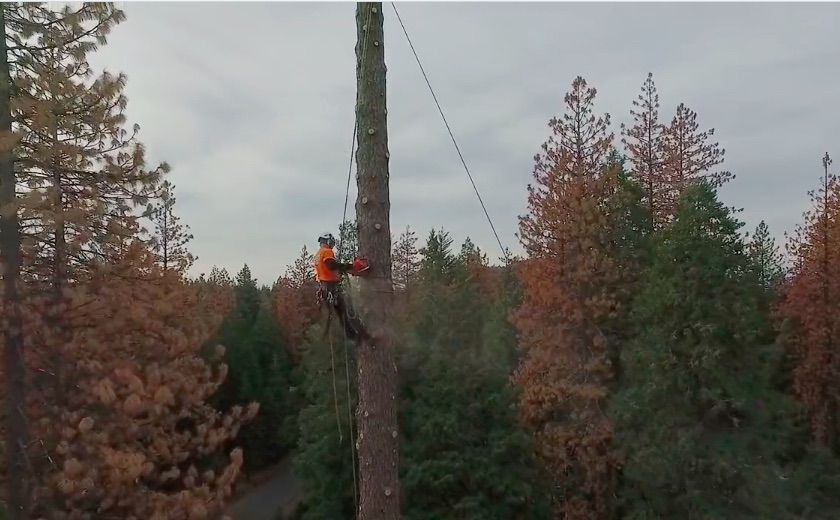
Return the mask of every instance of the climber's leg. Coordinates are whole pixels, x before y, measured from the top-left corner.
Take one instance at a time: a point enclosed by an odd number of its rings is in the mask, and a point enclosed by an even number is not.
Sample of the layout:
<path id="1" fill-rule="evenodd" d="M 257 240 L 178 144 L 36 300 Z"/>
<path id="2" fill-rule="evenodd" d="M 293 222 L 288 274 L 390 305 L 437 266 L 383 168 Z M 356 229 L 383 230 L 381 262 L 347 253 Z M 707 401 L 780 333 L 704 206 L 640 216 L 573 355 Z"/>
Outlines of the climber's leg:
<path id="1" fill-rule="evenodd" d="M 321 311 L 326 310 L 324 333 L 325 339 L 329 333 L 329 331 L 332 319 L 332 312 L 335 306 L 335 291 L 333 285 L 333 284 L 322 282 L 319 285 L 317 293 L 317 299 L 318 307 Z"/>
<path id="2" fill-rule="evenodd" d="M 335 282 L 321 282 L 319 287 L 318 298 L 319 302 L 322 302 L 327 309 L 327 323 L 325 329 L 325 335 L 329 333 L 329 327 L 332 317 L 332 311 L 336 314 L 345 335 L 349 339 L 355 339 L 357 335 L 356 329 L 352 326 L 348 311 L 352 312 L 348 307 L 339 283 Z"/>

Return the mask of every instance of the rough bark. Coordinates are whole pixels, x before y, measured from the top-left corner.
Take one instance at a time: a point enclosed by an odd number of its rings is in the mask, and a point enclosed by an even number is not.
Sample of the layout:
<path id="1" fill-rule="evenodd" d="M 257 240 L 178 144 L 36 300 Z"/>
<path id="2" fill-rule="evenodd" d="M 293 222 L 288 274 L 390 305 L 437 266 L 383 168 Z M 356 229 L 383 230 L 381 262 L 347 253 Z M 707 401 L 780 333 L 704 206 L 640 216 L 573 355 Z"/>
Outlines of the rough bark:
<path id="1" fill-rule="evenodd" d="M 357 445 L 360 482 L 359 520 L 395 520 L 400 518 L 399 461 L 399 444 L 396 403 L 397 379 L 392 333 L 389 327 L 393 306 L 393 286 L 392 282 L 389 184 L 389 158 L 387 133 L 386 86 L 386 68 L 384 59 L 382 2 L 357 3 L 356 17 L 357 29 L 357 150 L 356 155 L 358 195 L 356 203 L 359 249 L 372 266 L 360 282 L 361 296 L 367 310 L 366 323 L 370 338 L 360 339 L 357 346 L 357 360 L 359 372 L 359 402 L 357 410 L 358 436 Z"/>
<path id="2" fill-rule="evenodd" d="M 21 266 L 20 236 L 20 223 L 16 204 L 14 158 L 14 141 L 12 137 L 12 87 L 6 38 L 5 4 L 0 3 L 0 257 L 2 264 L 3 292 L 6 324 L 4 331 L 6 390 L 5 397 L 5 452 L 7 468 L 7 480 L 6 501 L 9 514 L 14 518 L 24 519 L 29 517 L 30 506 L 27 488 L 26 467 L 27 427 L 24 412 L 26 373 L 23 355 L 23 338 L 20 294 L 19 289 Z"/>

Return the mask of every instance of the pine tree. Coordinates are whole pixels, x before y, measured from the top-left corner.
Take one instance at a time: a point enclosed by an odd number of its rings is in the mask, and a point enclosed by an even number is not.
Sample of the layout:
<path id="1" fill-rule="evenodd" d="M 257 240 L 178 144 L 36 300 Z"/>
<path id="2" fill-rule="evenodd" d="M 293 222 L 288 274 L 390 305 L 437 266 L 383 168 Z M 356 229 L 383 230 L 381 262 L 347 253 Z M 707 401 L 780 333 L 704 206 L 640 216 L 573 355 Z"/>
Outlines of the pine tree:
<path id="1" fill-rule="evenodd" d="M 59 417 L 39 419 L 38 428 L 54 428 L 61 433 L 61 440 L 51 456 L 57 468 L 36 488 L 37 506 L 34 517 L 80 518 L 84 512 L 97 511 L 102 518 L 204 518 L 223 507 L 225 499 L 230 496 L 242 461 L 242 451 L 236 448 L 222 467 L 206 467 L 205 459 L 228 447 L 242 422 L 253 418 L 259 408 L 256 402 L 221 415 L 207 402 L 226 376 L 226 365 L 215 371 L 199 356 L 203 340 L 210 334 L 202 321 L 195 319 L 198 296 L 189 284 L 179 284 L 175 273 L 161 271 L 152 254 L 138 241 L 127 247 L 127 255 L 113 260 L 110 269 L 95 273 L 90 284 L 79 288 L 67 318 L 74 331 L 71 353 L 78 388 L 69 396 L 66 411 Z"/>
<path id="2" fill-rule="evenodd" d="M 301 249 L 298 258 L 296 258 L 292 266 L 289 267 L 284 275 L 295 287 L 299 287 L 314 279 L 314 256 L 308 249 L 305 244 Z"/>
<path id="3" fill-rule="evenodd" d="M 259 311 L 260 303 L 259 289 L 257 284 L 257 280 L 253 278 L 249 267 L 246 263 L 236 276 L 234 282 L 234 291 L 236 299 L 235 316 L 242 328 L 245 330 L 249 329 L 253 324 Z"/>
<path id="4" fill-rule="evenodd" d="M 412 301 L 409 307 L 405 325 L 411 327 L 420 342 L 427 344 L 439 341 L 449 344 L 459 344 L 451 335 L 463 333 L 455 327 L 443 325 L 455 322 L 466 323 L 472 313 L 470 308 L 460 308 L 454 297 L 458 281 L 465 277 L 464 267 L 452 250 L 453 240 L 448 232 L 442 230 L 431 230 L 424 246 L 420 249 L 419 267 Z M 434 309 L 434 311 L 419 313 L 413 312 L 413 308 Z"/>
<path id="5" fill-rule="evenodd" d="M 677 106 L 675 115 L 663 135 L 664 141 L 666 176 L 669 185 L 668 196 L 667 213 L 672 214 L 686 190 L 690 188 L 694 182 L 701 178 L 710 181 L 713 187 L 719 187 L 735 177 L 731 172 L 715 169 L 723 163 L 725 151 L 717 142 L 709 142 L 714 135 L 714 128 L 700 132 L 696 113 L 682 103 Z"/>
<path id="6" fill-rule="evenodd" d="M 125 80 L 104 74 L 91 82 L 92 73 L 85 56 L 104 43 L 111 29 L 124 19 L 124 14 L 111 3 L 86 4 L 55 9 L 41 3 L 2 5 L 3 66 L 0 70 L 3 84 L 3 128 L 9 148 L 4 150 L 7 169 L 0 177 L 4 192 L 0 198 L 0 205 L 11 204 L 19 193 L 17 209 L 4 215 L 0 256 L 8 259 L 4 276 L 11 335 L 6 338 L 9 388 L 7 395 L 11 407 L 21 411 L 26 369 L 23 363 L 20 306 L 20 281 L 26 281 L 27 289 L 51 289 L 50 303 L 37 311 L 45 322 L 28 324 L 30 337 L 41 335 L 33 342 L 55 351 L 48 356 L 40 352 L 40 361 L 51 359 L 34 384 L 43 393 L 46 389 L 43 373 L 54 374 L 59 389 L 55 400 L 43 395 L 33 397 L 54 403 L 62 394 L 64 355 L 60 350 L 69 331 L 59 322 L 67 304 L 66 291 L 85 274 L 90 275 L 88 257 L 91 244 L 129 226 L 127 198 L 140 203 L 147 187 L 156 183 L 158 172 L 144 170 L 142 148 L 122 134 L 124 99 L 120 91 Z M 27 490 L 9 489 L 11 509 L 28 518 Z M 14 449 L 9 474 L 10 486 L 20 486 L 29 482 L 19 472 L 23 454 Z M 8 424 L 9 446 L 26 446 L 20 425 Z M 7 414 L 10 421 L 23 421 L 18 412 Z"/>
<path id="7" fill-rule="evenodd" d="M 44 374 L 53 374 L 54 397 L 40 395 L 39 400 L 59 407 L 43 406 L 50 413 L 58 413 L 66 396 L 75 385 L 68 344 L 72 331 L 63 323 L 70 287 L 90 276 L 90 271 L 109 259 L 104 255 L 113 250 L 98 245 L 106 241 L 131 240 L 136 236 L 136 216 L 131 213 L 135 207 L 143 204 L 154 190 L 166 165 L 150 171 L 146 167 L 143 145 L 136 140 L 137 128 L 130 134 L 124 129 L 127 100 L 123 93 L 126 78 L 105 73 L 96 76 L 87 61 L 90 53 L 106 42 L 105 38 L 113 27 L 125 19 L 123 13 L 111 4 L 92 4 L 73 13 L 68 7 L 61 12 L 36 7 L 32 15 L 50 23 L 40 38 L 47 48 L 16 78 L 22 102 L 17 120 L 27 136 L 22 142 L 25 152 L 19 160 L 30 200 L 40 195 L 39 205 L 28 210 L 27 239 L 37 248 L 31 273 L 38 286 L 49 289 L 51 300 L 44 324 L 36 333 L 40 344 L 52 354 L 43 357 L 50 362 L 36 372 L 36 386 L 44 392 L 49 384 Z"/>
<path id="8" fill-rule="evenodd" d="M 659 120 L 659 96 L 653 78 L 653 74 L 649 73 L 641 89 L 641 94 L 632 102 L 634 109 L 629 112 L 633 118 L 633 124 L 630 128 L 622 124 L 623 143 L 626 148 L 631 164 L 632 175 L 643 191 L 643 199 L 649 218 L 648 229 L 652 231 L 659 228 L 667 215 L 663 214 L 667 207 L 669 187 L 665 162 L 665 127 Z"/>
<path id="9" fill-rule="evenodd" d="M 778 304 L 784 281 L 784 272 L 783 257 L 765 222 L 761 220 L 752 236 L 747 235 L 746 252 L 753 270 L 760 286 L 758 294 L 759 304 L 762 313 L 768 316 L 772 315 Z M 770 344 L 775 343 L 780 323 L 775 320 L 768 320 L 765 328 L 759 335 L 763 344 Z"/>
<path id="10" fill-rule="evenodd" d="M 404 406 L 402 424 L 405 431 L 403 445 L 404 460 L 402 480 L 406 497 L 406 518 L 416 520 L 461 516 L 468 518 L 504 519 L 513 518 L 547 518 L 533 462 L 529 458 L 532 448 L 531 438 L 519 423 L 515 408 L 516 394 L 510 385 L 504 360 L 473 351 L 470 357 L 456 344 L 430 347 L 417 346 L 425 355 L 420 355 L 421 365 L 415 368 L 418 377 L 408 391 L 411 399 Z M 499 348 L 488 346 L 487 354 Z"/>
<path id="11" fill-rule="evenodd" d="M 653 234 L 649 224 L 651 220 L 648 207 L 645 201 L 644 188 L 631 172 L 627 170 L 625 157 L 614 148 L 608 158 L 607 170 L 616 172 L 616 182 L 613 190 L 602 202 L 602 210 L 611 217 L 612 226 L 608 231 L 608 242 L 610 250 L 623 271 L 638 271 L 646 262 L 645 256 L 649 248 L 649 241 Z M 638 274 L 634 272 L 625 278 L 625 283 L 638 279 Z M 630 293 L 634 290 L 629 288 Z"/>
<path id="12" fill-rule="evenodd" d="M 226 410 L 240 403 L 244 385 L 249 374 L 258 369 L 255 365 L 256 361 L 251 354 L 251 350 L 248 344 L 248 337 L 260 311 L 261 293 L 256 281 L 252 278 L 250 270 L 247 264 L 237 273 L 233 286 L 234 304 L 230 313 L 226 316 L 218 333 L 219 341 L 225 348 L 225 360 L 230 369 L 230 375 L 221 387 L 215 398 L 215 403 L 221 410 Z"/>
<path id="13" fill-rule="evenodd" d="M 208 330 L 216 330 L 220 324 L 221 320 L 228 314 L 234 303 L 233 283 L 226 270 L 213 266 L 208 277 L 202 273 L 194 283 L 199 296 L 201 314 L 207 322 Z"/>
<path id="14" fill-rule="evenodd" d="M 174 194 L 174 185 L 165 180 L 162 184 L 157 202 L 147 209 L 154 227 L 152 239 L 153 248 L 164 270 L 174 269 L 179 272 L 186 272 L 196 259 L 187 251 L 186 246 L 194 237 L 189 231 L 189 226 L 181 224 L 179 216 L 174 213 L 174 208 L 176 201 Z"/>
<path id="15" fill-rule="evenodd" d="M 244 341 L 243 355 L 245 368 L 241 373 L 237 404 L 246 404 L 251 401 L 260 403 L 260 412 L 253 420 L 242 428 L 240 438 L 245 454 L 245 462 L 247 471 L 257 471 L 268 467 L 279 460 L 294 443 L 297 436 L 295 396 L 290 392 L 292 367 L 284 340 L 269 295 L 263 294 L 260 301 L 260 310 L 252 327 Z"/>
<path id="16" fill-rule="evenodd" d="M 410 307 L 415 292 L 420 263 L 420 256 L 417 246 L 418 238 L 415 231 L 407 225 L 405 229 L 396 239 L 392 239 L 392 275 L 394 286 L 394 303 L 396 310 L 397 321 L 409 319 Z M 402 329 L 402 323 L 395 328 Z"/>
<path id="17" fill-rule="evenodd" d="M 468 262 L 486 260 L 468 239 L 463 245 L 461 254 L 456 255 L 452 250 L 453 241 L 448 232 L 432 230 L 424 247 L 420 249 L 419 269 L 414 289 L 415 295 L 408 308 L 408 318 L 405 325 L 411 329 L 411 340 L 432 349 L 444 349 L 455 348 L 464 353 L 477 353 L 480 349 L 484 322 L 483 309 L 491 299 L 481 294 L 478 280 L 470 277 L 471 270 L 478 270 Z M 422 350 L 413 350 L 423 356 Z M 407 365 L 417 364 L 408 360 Z"/>
<path id="18" fill-rule="evenodd" d="M 358 247 L 358 230 L 355 221 L 350 221 L 346 220 L 340 224 L 338 241 L 336 245 L 336 254 L 338 262 L 350 262 L 359 254 Z"/>
<path id="19" fill-rule="evenodd" d="M 352 351 L 346 352 L 349 365 L 344 367 L 345 349 L 349 346 L 333 334 L 325 339 L 323 329 L 313 326 L 303 353 L 302 365 L 306 375 L 302 386 L 304 402 L 298 418 L 299 429 L 298 448 L 293 461 L 295 474 L 303 481 L 304 495 L 299 512 L 299 520 L 334 520 L 355 517 L 354 498 L 355 494 L 352 447 L 353 439 L 349 427 L 356 422 L 352 414 L 357 402 L 356 370 Z"/>
<path id="20" fill-rule="evenodd" d="M 111 29 L 126 18 L 111 2 L 86 5 L 76 11 L 68 7 L 59 12 L 37 5 L 32 7 L 29 15 L 47 27 L 39 38 L 45 47 L 35 60 L 19 63 L 16 85 L 22 93 L 18 121 L 26 136 L 22 142 L 24 152 L 19 160 L 29 199 L 40 194 L 41 200 L 27 215 L 27 236 L 39 252 L 40 262 L 36 274 L 50 280 L 55 287 L 59 278 L 77 279 L 95 261 L 105 261 L 106 243 L 134 236 L 134 208 L 145 204 L 154 193 L 161 177 L 170 168 L 164 163 L 153 169 L 147 169 L 144 146 L 137 140 L 139 126 L 127 131 L 125 111 L 128 102 L 124 94 L 126 78 L 123 74 L 113 75 L 107 72 L 95 75 L 86 57 L 104 43 Z"/>
<path id="21" fill-rule="evenodd" d="M 519 423 L 515 408 L 516 394 L 508 379 L 513 359 L 505 353 L 515 349 L 515 336 L 497 333 L 506 326 L 507 308 L 494 313 L 495 323 L 490 323 L 486 316 L 495 301 L 480 294 L 480 281 L 470 275 L 472 264 L 487 263 L 485 258 L 469 239 L 463 244 L 459 256 L 451 253 L 448 233 L 432 231 L 424 251 L 417 290 L 425 297 L 416 300 L 410 311 L 415 321 L 400 357 L 404 401 L 402 414 L 404 459 L 402 480 L 407 501 L 405 517 L 417 520 L 457 516 L 468 518 L 546 518 L 529 454 L 532 449 L 530 437 Z"/>
<path id="22" fill-rule="evenodd" d="M 784 279 L 784 260 L 779 248 L 770 233 L 767 225 L 763 219 L 756 228 L 747 245 L 747 252 L 753 263 L 762 286 L 768 291 L 778 291 Z"/>
<path id="23" fill-rule="evenodd" d="M 649 206 L 645 204 L 644 189 L 626 169 L 624 158 L 614 149 L 608 160 L 608 168 L 618 172 L 615 190 L 601 202 L 603 214 L 610 215 L 611 226 L 606 230 L 606 252 L 614 263 L 614 268 L 621 274 L 619 283 L 614 284 L 612 296 L 618 309 L 628 309 L 634 297 L 638 294 L 642 281 L 643 271 L 649 260 L 651 239 L 656 234 L 651 232 Z M 634 335 L 642 324 L 637 323 L 626 310 L 614 313 L 611 319 L 601 325 L 600 329 L 607 339 L 610 364 L 614 375 L 612 386 L 620 385 L 622 374 L 620 355 L 621 347 Z"/>
<path id="24" fill-rule="evenodd" d="M 234 305 L 235 301 L 232 281 L 226 270 L 213 266 L 208 277 L 201 273 L 198 279 L 192 282 L 198 296 L 199 301 L 198 310 L 199 314 L 198 318 L 204 322 L 208 330 L 212 331 L 203 348 L 203 355 L 208 361 L 216 357 L 215 352 L 216 348 L 221 342 L 221 327 Z"/>
<path id="25" fill-rule="evenodd" d="M 293 363 L 297 364 L 300 360 L 300 349 L 305 342 L 307 333 L 313 321 L 318 314 L 316 294 L 317 289 L 314 279 L 314 257 L 304 245 L 299 256 L 287 270 L 283 276 L 277 280 L 273 289 L 275 313 L 286 339 L 286 344 Z"/>
<path id="26" fill-rule="evenodd" d="M 829 448 L 840 451 L 838 431 L 838 406 L 840 402 L 840 356 L 836 355 L 840 347 L 840 309 L 836 304 L 840 299 L 840 196 L 840 181 L 829 170 L 831 160 L 827 152 L 822 161 L 823 170 L 822 185 L 818 192 L 809 192 L 814 209 L 804 214 L 804 225 L 800 225 L 788 245 L 788 252 L 793 261 L 791 277 L 781 305 L 781 316 L 793 322 L 794 327 L 784 339 L 795 357 L 794 386 L 797 396 L 807 410 L 815 439 Z"/>
<path id="27" fill-rule="evenodd" d="M 645 277 L 645 284 L 633 306 L 633 318 L 641 324 L 640 335 L 623 350 L 624 384 L 611 403 L 611 415 L 615 418 L 617 438 L 626 457 L 624 462 L 621 517 L 629 519 L 664 518 L 812 518 L 816 511 L 803 509 L 800 468 L 790 466 L 798 434 L 794 402 L 774 389 L 771 381 L 777 349 L 761 345 L 759 335 L 768 317 L 762 313 L 757 296 L 760 286 L 737 230 L 742 226 L 718 200 L 710 183 L 701 181 L 685 193 L 672 225 L 660 235 Z M 798 476 L 789 481 L 783 476 L 793 471 Z"/>
<path id="28" fill-rule="evenodd" d="M 392 269 L 395 288 L 399 291 L 407 291 L 411 282 L 415 280 L 418 268 L 417 234 L 407 225 L 405 229 L 394 242 L 392 257 L 393 268 Z"/>
<path id="29" fill-rule="evenodd" d="M 232 286 L 232 281 L 229 274 L 226 269 L 222 268 L 221 269 L 216 266 L 213 266 L 207 279 L 208 282 L 215 285 L 224 286 Z"/>
<path id="30" fill-rule="evenodd" d="M 617 311 L 613 294 L 620 277 L 608 248 L 612 225 L 606 202 L 616 191 L 617 171 L 607 167 L 613 136 L 608 130 L 609 116 L 595 117 L 593 107 L 596 91 L 578 76 L 565 98 L 566 114 L 549 122 L 552 133 L 536 160 L 533 185 L 528 187 L 528 214 L 520 218 L 520 239 L 529 258 L 519 265 L 518 272 L 524 301 L 513 315 L 524 357 L 513 378 L 522 389 L 521 410 L 524 421 L 536 431 L 540 457 L 551 477 L 555 515 L 571 520 L 607 518 L 611 509 L 611 490 L 617 459 L 611 446 L 612 426 L 602 411 L 612 373 L 609 358 L 611 348 L 601 328 Z"/>
<path id="31" fill-rule="evenodd" d="M 27 373 L 23 350 L 25 342 L 22 287 L 22 254 L 20 201 L 16 193 L 16 186 L 20 179 L 15 168 L 15 162 L 20 155 L 19 134 L 13 133 L 14 116 L 13 112 L 18 92 L 14 85 L 10 67 L 13 60 L 15 11 L 10 9 L 4 4 L 0 9 L 0 27 L 3 31 L 0 40 L 3 46 L 0 50 L 0 140 L 0 258 L 2 262 L 2 325 L 4 352 L 3 377 L 6 382 L 4 400 L 4 422 L 5 494 L 8 516 L 22 520 L 30 518 L 31 502 L 26 448 L 29 444 L 29 430 L 25 413 Z"/>
<path id="32" fill-rule="evenodd" d="M 458 335 L 452 339 L 466 349 L 470 344 L 475 343 L 478 349 L 482 348 L 483 331 L 487 324 L 486 310 L 499 298 L 498 290 L 499 286 L 495 271 L 491 270 L 487 256 L 467 237 L 461 246 L 457 259 L 457 273 L 455 281 L 451 286 L 451 298 L 455 309 L 461 308 L 461 312 L 454 311 L 454 315 L 459 317 L 461 324 L 454 329 Z"/>
<path id="33" fill-rule="evenodd" d="M 448 232 L 442 230 L 431 230 L 424 247 L 419 250 L 420 259 L 418 270 L 418 282 L 426 285 L 437 283 L 449 283 L 455 280 L 457 268 L 456 259 L 451 250 L 454 241 Z"/>
<path id="34" fill-rule="evenodd" d="M 288 336 L 284 332 L 275 307 L 276 291 L 258 287 L 247 265 L 237 274 L 233 287 L 235 302 L 231 313 L 226 317 L 219 333 L 219 339 L 226 349 L 226 360 L 230 367 L 229 376 L 215 397 L 219 409 L 226 410 L 252 402 L 260 402 L 260 414 L 242 430 L 238 439 L 245 450 L 247 471 L 258 471 L 279 460 L 293 444 L 297 436 L 295 418 L 298 410 L 297 397 L 290 391 L 294 383 L 292 349 L 287 343 Z"/>
<path id="35" fill-rule="evenodd" d="M 489 297 L 493 295 L 496 289 L 489 267 L 489 260 L 486 254 L 467 237 L 462 245 L 458 257 L 465 271 L 464 274 L 468 280 L 473 280 L 480 289 Z"/>
<path id="36" fill-rule="evenodd" d="M 511 373 L 520 360 L 520 354 L 517 343 L 517 330 L 510 318 L 512 312 L 522 304 L 522 292 L 515 273 L 516 265 L 521 260 L 515 257 L 507 256 L 508 263 L 497 268 L 498 274 L 498 297 L 490 301 L 486 314 L 485 325 L 483 333 L 483 341 L 490 352 L 493 346 L 498 347 L 498 351 L 494 353 L 495 358 L 506 366 L 512 367 Z"/>

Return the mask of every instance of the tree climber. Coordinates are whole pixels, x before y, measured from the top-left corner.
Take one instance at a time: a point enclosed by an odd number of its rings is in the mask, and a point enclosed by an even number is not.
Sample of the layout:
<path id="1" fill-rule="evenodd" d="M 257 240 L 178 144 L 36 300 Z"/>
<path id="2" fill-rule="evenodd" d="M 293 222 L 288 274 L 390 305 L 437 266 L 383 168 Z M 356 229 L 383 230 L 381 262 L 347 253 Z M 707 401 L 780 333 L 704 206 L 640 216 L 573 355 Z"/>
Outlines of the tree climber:
<path id="1" fill-rule="evenodd" d="M 368 262 L 364 259 L 357 259 L 350 263 L 337 262 L 333 249 L 336 243 L 335 239 L 331 233 L 327 232 L 320 235 L 318 239 L 320 246 L 315 258 L 315 271 L 316 279 L 319 283 L 318 298 L 319 303 L 326 302 L 335 312 L 339 319 L 347 339 L 355 339 L 358 334 L 357 329 L 350 323 L 352 310 L 348 305 L 341 288 L 341 281 L 344 274 L 358 275 L 369 268 Z"/>

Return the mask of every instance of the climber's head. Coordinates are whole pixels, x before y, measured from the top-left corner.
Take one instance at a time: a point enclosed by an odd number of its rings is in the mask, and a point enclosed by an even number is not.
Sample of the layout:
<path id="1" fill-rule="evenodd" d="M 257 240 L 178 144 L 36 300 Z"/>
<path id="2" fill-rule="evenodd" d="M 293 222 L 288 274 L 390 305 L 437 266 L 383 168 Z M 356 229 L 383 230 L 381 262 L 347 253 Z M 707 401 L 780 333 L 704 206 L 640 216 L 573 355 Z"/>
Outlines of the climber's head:
<path id="1" fill-rule="evenodd" d="M 330 232 L 325 232 L 318 237 L 319 245 L 323 247 L 325 246 L 331 248 L 335 247 L 336 242 L 334 237 Z"/>

